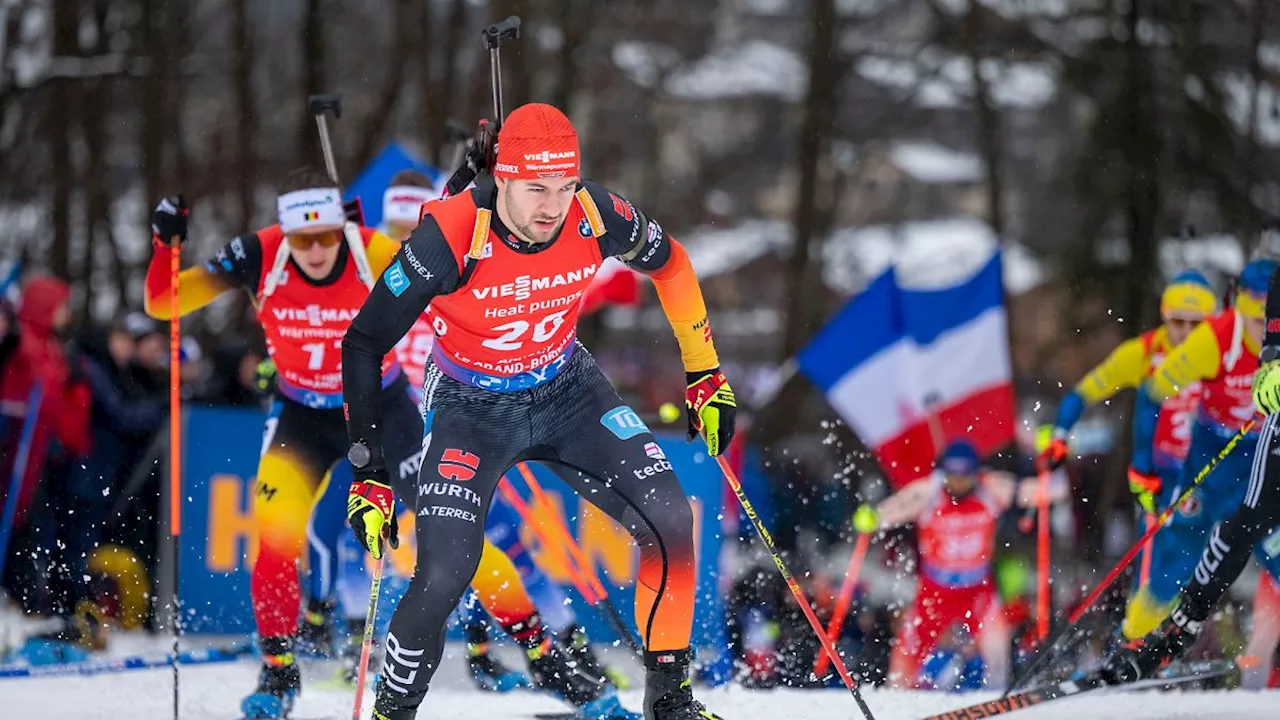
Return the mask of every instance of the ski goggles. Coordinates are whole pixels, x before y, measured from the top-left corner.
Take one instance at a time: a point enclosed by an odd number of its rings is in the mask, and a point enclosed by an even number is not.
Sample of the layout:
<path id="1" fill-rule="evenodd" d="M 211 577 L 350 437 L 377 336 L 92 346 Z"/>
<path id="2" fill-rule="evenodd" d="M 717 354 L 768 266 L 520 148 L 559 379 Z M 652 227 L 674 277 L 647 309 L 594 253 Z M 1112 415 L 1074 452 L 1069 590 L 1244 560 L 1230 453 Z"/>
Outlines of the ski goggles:
<path id="1" fill-rule="evenodd" d="M 1164 323 L 1168 328 L 1186 331 L 1192 330 L 1205 320 L 1200 318 L 1176 316 L 1164 317 Z"/>
<path id="2" fill-rule="evenodd" d="M 341 233 L 335 230 L 329 230 L 318 233 L 292 234 L 285 236 L 290 248 L 294 250 L 305 251 L 316 245 L 326 249 L 332 248 L 338 245 L 343 237 Z"/>

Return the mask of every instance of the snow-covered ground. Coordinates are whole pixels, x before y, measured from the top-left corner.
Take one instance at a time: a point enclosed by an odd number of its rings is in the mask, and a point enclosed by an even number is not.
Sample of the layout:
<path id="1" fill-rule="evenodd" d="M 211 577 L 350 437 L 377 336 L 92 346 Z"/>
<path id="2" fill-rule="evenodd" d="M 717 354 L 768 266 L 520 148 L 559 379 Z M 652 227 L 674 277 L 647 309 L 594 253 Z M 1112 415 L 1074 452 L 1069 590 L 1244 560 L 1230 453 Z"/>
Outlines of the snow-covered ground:
<path id="1" fill-rule="evenodd" d="M 88 677 L 0 680 L 0 717 L 87 720 L 155 719 L 172 717 L 172 673 L 168 668 Z M 1229 692 L 1113 693 L 1064 700 L 1016 713 L 1016 720 L 1075 720 L 1082 718 L 1137 720 L 1257 720 L 1280 717 L 1280 693 Z M 856 720 L 861 715 L 846 691 L 747 690 L 737 686 L 718 689 L 699 689 L 698 694 L 709 707 L 727 720 Z M 565 711 L 566 707 L 552 699 L 525 691 L 499 696 L 473 690 L 464 676 L 460 648 L 451 647 L 418 718 L 423 720 L 513 718 L 532 718 L 538 713 Z M 238 699 L 255 683 L 256 667 L 250 660 L 236 663 L 185 668 L 181 675 L 181 717 L 187 720 L 223 720 L 237 717 Z M 915 720 L 984 699 L 981 695 L 953 695 L 868 689 L 864 696 L 879 720 Z M 324 663 L 304 664 L 305 691 L 293 713 L 295 720 L 351 717 L 351 693 L 315 682 L 329 678 L 334 666 Z M 634 709 L 640 706 L 640 690 L 623 692 L 623 702 Z M 139 643 L 126 643 L 112 651 L 112 655 L 139 648 Z M 640 679 L 638 665 L 626 666 L 634 679 Z"/>

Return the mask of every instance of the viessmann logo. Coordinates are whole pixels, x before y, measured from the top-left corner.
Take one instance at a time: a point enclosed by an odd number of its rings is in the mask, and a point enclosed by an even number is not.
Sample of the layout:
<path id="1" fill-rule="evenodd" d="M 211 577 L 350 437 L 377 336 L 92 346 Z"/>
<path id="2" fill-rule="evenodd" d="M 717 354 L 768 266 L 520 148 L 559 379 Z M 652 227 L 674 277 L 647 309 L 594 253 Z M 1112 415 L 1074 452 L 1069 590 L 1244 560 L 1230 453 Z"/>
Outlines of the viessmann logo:
<path id="1" fill-rule="evenodd" d="M 528 275 L 522 275 L 515 278 L 513 282 L 473 289 L 473 295 L 479 300 L 494 299 L 504 297 L 513 297 L 518 300 L 530 299 L 531 293 L 582 282 L 592 277 L 599 266 L 593 264 L 570 272 L 535 278 Z"/>
<path id="2" fill-rule="evenodd" d="M 312 326 L 320 326 L 324 324 L 337 322 L 350 323 L 359 311 L 355 309 L 321 307 L 317 304 L 312 304 L 304 308 L 273 308 L 274 317 L 280 321 L 306 322 Z"/>
<path id="3" fill-rule="evenodd" d="M 539 153 L 527 153 L 523 156 L 527 162 L 535 162 L 548 163 L 552 160 L 568 159 L 572 159 L 576 157 L 576 151 L 552 152 L 544 150 Z"/>

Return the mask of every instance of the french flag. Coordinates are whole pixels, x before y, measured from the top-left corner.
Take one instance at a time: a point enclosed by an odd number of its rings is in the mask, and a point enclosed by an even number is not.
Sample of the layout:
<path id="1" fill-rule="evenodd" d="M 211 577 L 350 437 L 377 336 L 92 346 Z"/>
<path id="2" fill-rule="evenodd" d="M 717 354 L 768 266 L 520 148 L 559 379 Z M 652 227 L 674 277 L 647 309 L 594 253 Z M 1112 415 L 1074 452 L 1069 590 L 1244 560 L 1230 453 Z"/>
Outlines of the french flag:
<path id="1" fill-rule="evenodd" d="M 929 474 L 942 446 L 956 437 L 967 437 L 985 456 L 1013 440 L 1014 407 L 999 249 L 975 274 L 950 287 L 924 289 L 902 288 L 892 267 L 876 279 L 821 330 L 797 358 L 798 369 L 823 391 L 830 403 L 875 454 L 896 488 Z"/>

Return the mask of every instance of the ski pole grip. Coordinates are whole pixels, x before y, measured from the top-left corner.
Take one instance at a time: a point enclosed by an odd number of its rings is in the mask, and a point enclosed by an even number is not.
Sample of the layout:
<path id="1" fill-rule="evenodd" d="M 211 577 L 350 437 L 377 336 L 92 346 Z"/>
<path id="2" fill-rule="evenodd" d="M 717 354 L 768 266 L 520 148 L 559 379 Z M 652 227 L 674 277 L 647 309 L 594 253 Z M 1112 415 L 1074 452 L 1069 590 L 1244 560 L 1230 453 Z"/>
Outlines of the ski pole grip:
<path id="1" fill-rule="evenodd" d="M 482 40 L 486 48 L 492 50 L 497 48 L 503 39 L 518 39 L 520 35 L 521 19 L 513 15 L 497 23 L 488 26 L 482 32 Z"/>
<path id="2" fill-rule="evenodd" d="M 340 118 L 342 109 L 342 98 L 341 94 L 332 93 L 330 94 L 318 94 L 309 96 L 308 101 L 309 112 L 314 116 L 319 116 L 331 111 L 335 118 Z"/>

